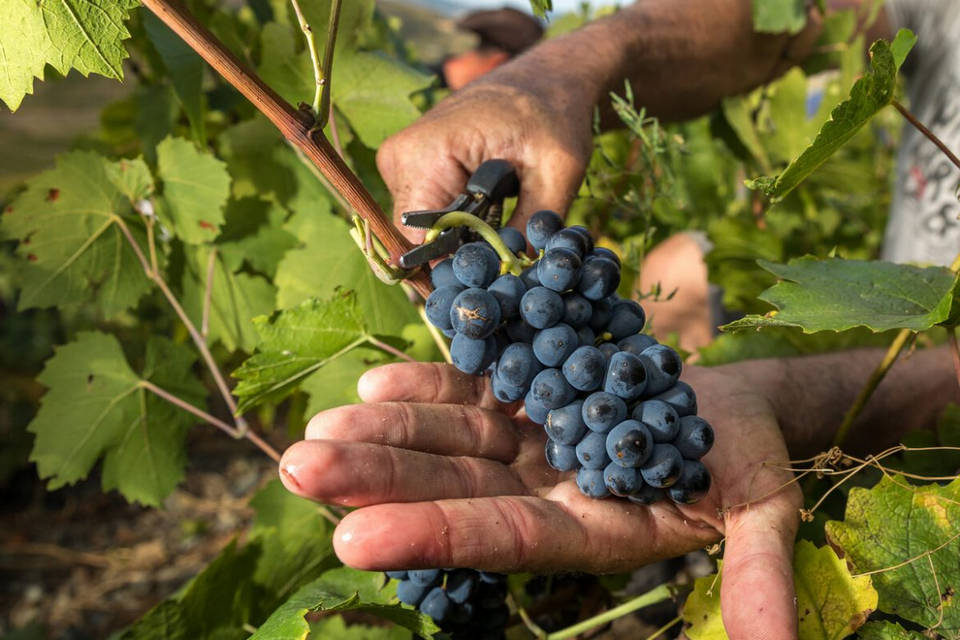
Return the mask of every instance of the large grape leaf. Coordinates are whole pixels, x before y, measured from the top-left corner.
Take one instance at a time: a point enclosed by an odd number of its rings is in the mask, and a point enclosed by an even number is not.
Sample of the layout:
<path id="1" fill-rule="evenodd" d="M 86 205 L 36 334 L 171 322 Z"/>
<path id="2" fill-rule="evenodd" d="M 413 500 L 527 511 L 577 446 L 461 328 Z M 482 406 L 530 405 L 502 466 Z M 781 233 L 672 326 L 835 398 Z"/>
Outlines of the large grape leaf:
<path id="1" fill-rule="evenodd" d="M 182 304 L 195 326 L 202 327 L 206 293 L 209 286 L 210 294 L 208 325 L 208 334 L 211 340 L 221 342 L 230 351 L 238 349 L 251 353 L 257 342 L 257 334 L 253 324 L 253 318 L 269 313 L 275 309 L 276 290 L 272 284 L 262 277 L 242 272 L 237 273 L 228 267 L 219 251 L 215 259 L 212 284 L 207 282 L 209 258 L 212 248 L 208 246 L 187 246 L 185 252 L 187 265 L 184 270 Z"/>
<path id="2" fill-rule="evenodd" d="M 199 151 L 193 143 L 183 138 L 168 137 L 157 146 L 158 174 L 163 182 L 163 201 L 165 206 L 160 209 L 172 224 L 174 233 L 187 243 L 197 244 L 214 240 L 218 235 L 224 219 L 223 210 L 230 192 L 230 179 L 225 163 L 206 153 Z"/>
<path id="3" fill-rule="evenodd" d="M 198 54 L 158 18 L 152 12 L 144 10 L 141 15 L 147 35 L 157 51 L 176 94 L 188 118 L 195 143 L 199 145 L 206 145 L 206 130 L 205 121 L 206 111 L 203 90 L 204 61 Z"/>
<path id="4" fill-rule="evenodd" d="M 879 111 L 891 103 L 895 95 L 897 72 L 916 41 L 916 36 L 908 30 L 901 29 L 892 43 L 877 41 L 871 46 L 871 69 L 853 85 L 849 98 L 835 107 L 830 118 L 823 126 L 813 142 L 782 172 L 775 178 L 761 177 L 749 182 L 747 186 L 761 190 L 775 202 L 781 200 L 849 140 Z"/>
<path id="5" fill-rule="evenodd" d="M 827 522 L 826 533 L 832 544 L 840 549 L 855 572 L 877 571 L 870 576 L 879 594 L 879 609 L 927 627 L 936 627 L 937 632 L 951 638 L 960 637 L 960 607 L 954 594 L 960 589 L 960 535 L 960 479 L 945 486 L 933 484 L 922 486 L 911 485 L 902 476 L 886 475 L 871 489 L 854 488 L 849 493 L 844 520 Z"/>
<path id="6" fill-rule="evenodd" d="M 895 622 L 887 621 L 870 621 L 860 629 L 857 636 L 861 640 L 928 640 L 927 636 L 919 632 L 905 629 Z"/>
<path id="7" fill-rule="evenodd" d="M 387 627 L 378 627 L 356 624 L 347 625 L 342 616 L 328 616 L 315 621 L 311 621 L 309 637 L 318 639 L 329 638 L 334 638 L 338 640 L 411 640 L 412 636 L 409 630 L 399 626 Z"/>
<path id="8" fill-rule="evenodd" d="M 290 308 L 312 297 L 328 298 L 338 287 L 356 291 L 357 302 L 364 313 L 367 325 L 372 333 L 383 335 L 399 335 L 406 324 L 420 321 L 415 310 L 400 287 L 386 285 L 375 276 L 362 253 L 349 236 L 347 223 L 335 216 L 303 211 L 294 213 L 285 228 L 300 240 L 300 247 L 286 252 L 277 269 L 275 279 L 278 290 L 277 305 L 281 308 Z"/>
<path id="9" fill-rule="evenodd" d="M 828 545 L 819 549 L 809 541 L 799 540 L 795 547 L 793 565 L 799 626 L 798 631 L 800 640 L 841 640 L 858 629 L 877 605 L 877 594 L 868 577 L 853 578 L 845 564 Z M 691 625 L 685 631 L 690 640 L 726 640 L 727 635 L 722 622 L 720 603 L 720 580 L 715 574 L 695 580 L 693 591 L 683 607 L 682 618 Z"/>
<path id="10" fill-rule="evenodd" d="M 384 588 L 386 580 L 382 573 L 362 572 L 346 568 L 330 570 L 319 578 L 304 586 L 268 618 L 249 640 L 305 640 L 311 628 L 304 618 L 308 612 L 358 610 L 387 619 L 412 631 L 423 638 L 433 638 L 439 629 L 428 616 L 396 604 L 387 604 L 393 597 L 393 589 Z"/>
<path id="11" fill-rule="evenodd" d="M 377 148 L 391 134 L 409 125 L 420 115 L 420 111 L 410 99 L 411 95 L 426 88 L 432 84 L 434 78 L 381 53 L 343 50 L 338 49 L 334 64 L 331 97 L 334 106 L 344 114 L 363 143 L 370 148 Z M 293 103 L 312 102 L 315 87 L 312 66 L 307 52 L 297 52 L 294 31 L 287 25 L 271 23 L 264 27 L 261 37 L 262 55 L 261 76 L 283 97 Z"/>
<path id="12" fill-rule="evenodd" d="M 282 226 L 287 213 L 281 206 L 252 196 L 229 201 L 225 213 L 225 224 L 217 246 L 227 268 L 236 273 L 246 262 L 253 269 L 271 278 L 275 275 L 277 267 L 284 254 L 297 245 L 297 238 Z"/>
<path id="13" fill-rule="evenodd" d="M 954 300 L 960 286 L 957 275 L 942 267 L 920 267 L 877 261 L 846 260 L 834 258 L 821 260 L 809 256 L 790 261 L 787 265 L 759 261 L 760 266 L 783 280 L 761 294 L 760 298 L 778 308 L 765 315 L 750 315 L 722 327 L 723 330 L 785 326 L 799 327 L 808 333 L 827 330 L 842 331 L 861 326 L 876 332 L 895 329 L 925 330 L 952 319 Z"/>
<path id="14" fill-rule="evenodd" d="M 142 197 L 149 188 L 149 172 L 141 160 L 123 160 L 113 163 L 92 152 L 71 152 L 58 157 L 55 168 L 32 179 L 24 193 L 5 209 L 0 222 L 0 235 L 20 241 L 16 252 L 26 260 L 21 266 L 19 281 L 22 291 L 18 304 L 19 310 L 93 301 L 107 318 L 134 306 L 152 286 L 126 237 L 118 226 L 119 221 L 125 222 L 142 251 L 147 250 L 141 223 L 132 213 L 131 196 Z"/>
<path id="15" fill-rule="evenodd" d="M 197 407 L 205 398 L 204 389 L 191 370 L 195 357 L 189 349 L 155 338 L 148 342 L 145 371 L 141 377 L 131 370 L 118 342 L 112 335 L 82 331 L 75 341 L 58 348 L 37 379 L 49 389 L 28 429 L 36 435 L 31 458 L 37 465 L 39 476 L 49 479 L 48 488 L 55 489 L 84 478 L 99 458 L 103 458 L 102 484 L 105 490 L 117 489 L 129 500 L 157 506 L 182 478 L 185 461 L 183 438 L 196 419 L 144 388 L 141 380 L 147 380 Z"/>
<path id="16" fill-rule="evenodd" d="M 301 389 L 310 395 L 305 411 L 307 415 L 311 416 L 321 411 L 335 407 L 360 402 L 356 382 L 362 374 L 371 368 L 388 362 L 392 359 L 381 350 L 360 346 L 326 365 L 304 380 Z"/>
<path id="17" fill-rule="evenodd" d="M 43 78 L 45 64 L 49 64 L 64 76 L 74 67 L 84 75 L 96 73 L 115 79 L 122 79 L 122 60 L 127 56 L 122 41 L 130 36 L 124 24 L 130 10 L 140 3 L 136 0 L 58 0 L 54 2 L 39 2 L 35 0 L 4 0 L 0 6 L 0 98 L 11 111 L 17 110 L 25 94 L 32 94 L 35 78 Z"/>
<path id="18" fill-rule="evenodd" d="M 753 0 L 753 26 L 755 31 L 769 33 L 785 33 L 796 34 L 803 30 L 806 23 L 807 12 L 806 7 L 806 0 Z"/>
<path id="19" fill-rule="evenodd" d="M 232 375 L 240 381 L 233 392 L 240 399 L 239 410 L 243 411 L 266 400 L 277 400 L 289 394 L 308 377 L 325 365 L 368 341 L 371 336 L 353 292 L 338 292 L 328 301 L 311 299 L 294 308 L 267 316 L 258 317 L 254 321 L 260 340 L 256 353 L 245 361 Z"/>

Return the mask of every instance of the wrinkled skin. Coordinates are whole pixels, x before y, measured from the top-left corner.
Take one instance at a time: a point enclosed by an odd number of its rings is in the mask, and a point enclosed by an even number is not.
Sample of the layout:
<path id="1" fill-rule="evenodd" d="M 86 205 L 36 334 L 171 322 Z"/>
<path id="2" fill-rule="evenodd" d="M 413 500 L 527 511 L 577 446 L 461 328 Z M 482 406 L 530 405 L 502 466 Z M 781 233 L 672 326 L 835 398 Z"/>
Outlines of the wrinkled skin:
<path id="1" fill-rule="evenodd" d="M 493 399 L 487 378 L 466 376 L 445 364 L 391 364 L 365 373 L 358 385 L 364 403 L 321 412 L 309 422 L 305 440 L 285 451 L 280 472 L 286 486 L 295 493 L 321 502 L 358 507 L 337 526 L 334 539 L 336 553 L 348 565 L 367 570 L 432 567 L 467 567 L 506 572 L 576 570 L 598 573 L 627 571 L 654 561 L 710 545 L 725 537 L 722 595 L 725 626 L 731 639 L 797 637 L 791 564 L 801 496 L 796 484 L 777 491 L 792 476 L 760 463 L 788 460 L 787 451 L 769 401 L 738 375 L 737 365 L 709 369 L 687 368 L 683 378 L 697 389 L 701 415 L 716 428 L 716 444 L 703 460 L 714 478 L 710 493 L 696 505 L 680 506 L 664 502 L 644 508 L 619 499 L 594 500 L 581 495 L 570 473 L 557 473 L 544 463 L 544 429 Z M 750 507 L 724 509 L 750 501 Z"/>

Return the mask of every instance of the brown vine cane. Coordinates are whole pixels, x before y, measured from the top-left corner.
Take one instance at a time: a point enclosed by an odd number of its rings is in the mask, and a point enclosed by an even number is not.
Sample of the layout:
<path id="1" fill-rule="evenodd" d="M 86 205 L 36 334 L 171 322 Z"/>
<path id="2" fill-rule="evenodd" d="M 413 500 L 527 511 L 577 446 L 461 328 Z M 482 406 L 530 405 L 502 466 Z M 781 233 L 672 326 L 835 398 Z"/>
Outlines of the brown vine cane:
<path id="1" fill-rule="evenodd" d="M 398 257 L 413 247 L 384 214 L 376 202 L 357 177 L 343 161 L 320 131 L 314 129 L 313 115 L 295 108 L 282 98 L 251 70 L 244 65 L 218 39 L 193 17 L 187 9 L 174 0 L 142 0 L 144 5 L 172 30 L 219 74 L 245 97 L 276 126 L 283 136 L 309 159 L 351 206 L 356 214 L 368 223 L 373 233 L 389 252 L 392 263 L 397 264 Z M 432 289 L 429 278 L 422 269 L 411 274 L 406 281 L 425 299 Z"/>

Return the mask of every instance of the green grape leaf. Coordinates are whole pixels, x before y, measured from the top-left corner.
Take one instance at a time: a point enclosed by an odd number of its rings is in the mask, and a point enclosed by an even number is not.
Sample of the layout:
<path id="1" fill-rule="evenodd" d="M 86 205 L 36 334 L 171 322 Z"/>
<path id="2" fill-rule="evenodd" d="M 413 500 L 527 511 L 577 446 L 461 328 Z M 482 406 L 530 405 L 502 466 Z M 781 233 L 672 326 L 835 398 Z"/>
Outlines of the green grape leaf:
<path id="1" fill-rule="evenodd" d="M 80 71 L 84 76 L 95 73 L 119 80 L 123 77 L 122 60 L 127 56 L 123 43 L 130 35 L 124 24 L 131 9 L 139 5 L 138 0 L 60 0 L 56 2 L 38 2 L 34 0 L 5 0 L 0 6 L 0 84 L 0 98 L 11 111 L 15 111 L 26 94 L 33 94 L 34 78 L 44 79 L 44 65 L 49 64 L 65 77 L 72 68 Z"/>
<path id="2" fill-rule="evenodd" d="M 318 639 L 329 638 L 334 638 L 338 640 L 412 640 L 412 635 L 409 630 L 399 626 L 387 627 L 378 627 L 356 624 L 347 625 L 343 617 L 338 615 L 326 617 L 316 621 L 311 621 L 309 625 L 309 637 Z"/>
<path id="3" fill-rule="evenodd" d="M 252 197 L 229 201 L 225 214 L 226 221 L 223 232 L 217 246 L 227 268 L 232 272 L 239 271 L 245 262 L 253 269 L 271 278 L 275 275 L 277 267 L 286 252 L 297 245 L 297 238 L 282 226 L 287 212 L 279 205 Z"/>
<path id="4" fill-rule="evenodd" d="M 716 366 L 746 360 L 766 358 L 779 358 L 852 349 L 864 347 L 888 347 L 895 335 L 889 333 L 874 333 L 865 329 L 856 329 L 840 333 L 822 332 L 815 334 L 804 334 L 801 329 L 794 327 L 771 327 L 761 331 L 743 331 L 721 334 L 710 343 L 697 351 L 701 355 L 697 363 L 703 366 Z"/>
<path id="5" fill-rule="evenodd" d="M 18 304 L 20 310 L 36 307 L 60 306 L 92 300 L 107 318 L 136 305 L 141 297 L 152 287 L 134 251 L 118 225 L 121 221 L 126 224 L 142 252 L 146 251 L 145 235 L 139 219 L 133 217 L 132 204 L 126 192 L 147 190 L 143 177 L 150 174 L 141 160 L 122 160 L 113 164 L 97 154 L 86 152 L 71 152 L 58 157 L 56 167 L 32 179 L 26 191 L 6 208 L 0 220 L 0 236 L 19 240 L 18 253 L 24 260 L 19 280 L 22 291 Z M 126 175 L 137 176 L 128 180 Z"/>
<path id="6" fill-rule="evenodd" d="M 172 232 L 185 242 L 195 244 L 212 241 L 217 237 L 224 219 L 223 210 L 230 192 L 230 179 L 225 163 L 208 154 L 197 150 L 193 143 L 185 139 L 168 137 L 157 146 L 158 174 L 163 182 L 163 199 L 165 206 L 159 210 L 166 215 L 173 228 Z"/>
<path id="7" fill-rule="evenodd" d="M 145 380 L 195 406 L 201 405 L 205 397 L 204 389 L 191 370 L 195 357 L 190 349 L 156 338 L 148 341 L 145 372 L 140 377 L 131 370 L 118 342 L 112 335 L 82 331 L 75 341 L 58 348 L 37 379 L 49 389 L 28 429 L 36 435 L 31 456 L 41 477 L 49 479 L 48 488 L 55 489 L 84 478 L 99 458 L 103 457 L 102 483 L 105 490 L 116 489 L 129 500 L 152 506 L 158 506 L 183 477 L 185 461 L 183 436 L 195 420 L 192 415 L 176 408 L 146 388 Z"/>
<path id="8" fill-rule="evenodd" d="M 386 285 L 376 277 L 360 250 L 349 236 L 347 223 L 336 216 L 297 211 L 289 220 L 286 228 L 300 240 L 301 245 L 285 254 L 276 271 L 275 282 L 278 288 L 277 305 L 281 308 L 290 308 L 312 297 L 328 298 L 338 288 L 348 288 L 356 292 L 357 303 L 363 311 L 370 332 L 380 335 L 399 335 L 406 324 L 419 322 L 419 317 L 400 287 Z"/>
<path id="9" fill-rule="evenodd" d="M 410 99 L 411 95 L 432 85 L 433 76 L 421 72 L 381 53 L 358 51 L 342 51 L 338 49 L 333 71 L 331 98 L 333 105 L 344 114 L 363 143 L 370 148 L 377 148 L 390 135 L 412 123 L 420 115 L 420 111 Z M 294 104 L 312 101 L 315 87 L 312 66 L 307 52 L 296 53 L 293 30 L 285 24 L 269 23 L 262 32 L 263 63 L 259 71 L 266 82 L 286 99 Z"/>
<path id="10" fill-rule="evenodd" d="M 404 627 L 425 638 L 431 638 L 440 630 L 429 617 L 399 605 L 388 605 L 384 596 L 392 595 L 392 590 L 382 589 L 386 581 L 383 574 L 364 572 L 344 568 L 329 571 L 319 578 L 304 586 L 270 616 L 249 640 L 305 640 L 311 628 L 304 618 L 308 612 L 359 610 L 384 618 Z"/>
<path id="11" fill-rule="evenodd" d="M 753 26 L 755 31 L 765 33 L 783 33 L 796 34 L 803 30 L 807 19 L 806 0 L 753 0 Z"/>
<path id="12" fill-rule="evenodd" d="M 892 459 L 890 467 L 913 474 L 930 477 L 948 477 L 954 475 L 960 467 L 960 449 L 956 450 L 941 449 L 935 450 L 904 451 L 897 460 Z M 960 406 L 950 403 L 944 409 L 938 419 L 936 431 L 921 429 L 904 434 L 900 442 L 909 447 L 919 448 L 936 447 L 953 447 L 960 448 Z"/>
<path id="13" fill-rule="evenodd" d="M 854 84 L 849 98 L 835 107 L 830 118 L 823 126 L 813 142 L 782 172 L 775 178 L 763 177 L 748 182 L 749 188 L 761 190 L 775 202 L 779 201 L 799 184 L 856 134 L 877 112 L 891 103 L 895 95 L 897 73 L 907 54 L 916 42 L 916 36 L 908 30 L 901 29 L 892 43 L 877 40 L 871 48 L 871 69 Z"/>
<path id="14" fill-rule="evenodd" d="M 546 13 L 553 10 L 552 0 L 530 0 L 531 11 L 537 16 L 541 18 L 546 18 Z"/>
<path id="15" fill-rule="evenodd" d="M 721 109 L 724 117 L 738 139 L 754 158 L 763 171 L 769 171 L 770 161 L 765 148 L 760 139 L 760 135 L 754 123 L 753 114 L 759 100 L 759 93 L 755 92 L 746 95 L 726 97 L 721 104 Z"/>
<path id="16" fill-rule="evenodd" d="M 960 288 L 960 280 L 948 269 L 941 267 L 920 267 L 876 261 L 847 260 L 831 258 L 821 260 L 808 256 L 790 261 L 787 265 L 758 261 L 762 267 L 783 280 L 761 294 L 760 298 L 778 308 L 766 315 L 750 315 L 722 327 L 726 331 L 775 326 L 801 327 L 807 334 L 822 331 L 842 331 L 861 326 L 877 332 L 893 329 L 925 330 L 952 319 L 955 294 Z"/>
<path id="17" fill-rule="evenodd" d="M 389 362 L 391 358 L 378 349 L 360 346 L 324 366 L 303 381 L 301 389 L 310 395 L 305 411 L 309 417 L 324 410 L 343 405 L 359 403 L 360 399 L 357 392 L 357 381 L 362 374 L 372 368 Z"/>
<path id="18" fill-rule="evenodd" d="M 919 632 L 906 630 L 896 622 L 886 621 L 873 621 L 869 622 L 860 629 L 857 636 L 861 640 L 929 640 L 925 635 Z"/>
<path id="19" fill-rule="evenodd" d="M 198 145 L 206 145 L 206 132 L 205 119 L 206 113 L 203 89 L 203 77 L 205 64 L 202 58 L 150 11 L 145 10 L 142 14 L 144 27 L 150 40 L 158 52 L 174 90 L 189 120 L 194 141 Z"/>
<path id="20" fill-rule="evenodd" d="M 865 623 L 867 616 L 876 608 L 878 596 L 868 577 L 852 577 L 844 563 L 829 546 L 818 548 L 809 541 L 799 540 L 795 547 L 793 564 L 799 627 L 799 637 L 803 640 L 840 640 L 847 637 Z M 727 640 L 727 635 L 721 618 L 720 597 L 721 579 L 715 574 L 697 579 L 681 613 L 683 619 L 691 625 L 685 632 L 691 640 Z"/>
<path id="21" fill-rule="evenodd" d="M 213 281 L 209 286 L 210 292 L 209 310 L 207 323 L 209 336 L 212 340 L 219 341 L 230 351 L 238 349 L 251 353 L 257 341 L 257 334 L 253 322 L 254 318 L 275 310 L 276 291 L 272 284 L 262 277 L 245 273 L 236 273 L 227 266 L 223 256 L 218 253 L 214 260 Z M 183 278 L 182 305 L 197 328 L 203 326 L 204 310 L 208 286 L 207 278 L 210 255 L 213 249 L 208 246 L 186 246 L 185 251 L 187 260 Z"/>
<path id="22" fill-rule="evenodd" d="M 856 488 L 850 489 L 844 520 L 827 522 L 826 533 L 831 544 L 840 549 L 854 572 L 875 572 L 870 576 L 879 595 L 879 610 L 936 630 L 947 637 L 957 637 L 960 632 L 960 607 L 954 594 L 960 589 L 960 565 L 956 562 L 960 551 L 960 537 L 957 525 L 960 520 L 960 479 L 945 486 L 935 484 L 916 486 L 910 484 L 901 476 L 889 474 L 871 489 Z"/>
<path id="23" fill-rule="evenodd" d="M 233 392 L 240 399 L 239 410 L 243 411 L 268 399 L 276 401 L 292 392 L 302 381 L 325 365 L 368 341 L 370 336 L 363 313 L 358 306 L 353 292 L 338 292 L 328 301 L 311 299 L 294 308 L 267 316 L 257 317 L 254 321 L 260 340 L 256 353 L 245 361 L 232 375 L 240 381 Z"/>

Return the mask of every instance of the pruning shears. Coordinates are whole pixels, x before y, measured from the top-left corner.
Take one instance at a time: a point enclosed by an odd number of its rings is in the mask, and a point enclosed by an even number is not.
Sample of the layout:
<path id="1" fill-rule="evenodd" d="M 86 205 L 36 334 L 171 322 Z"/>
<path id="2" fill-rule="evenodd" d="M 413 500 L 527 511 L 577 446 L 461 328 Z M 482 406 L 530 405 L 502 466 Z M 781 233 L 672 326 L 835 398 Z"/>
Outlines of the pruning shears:
<path id="1" fill-rule="evenodd" d="M 519 182 L 516 172 L 510 163 L 499 158 L 482 163 L 469 179 L 463 192 L 444 208 L 435 210 L 412 211 L 402 214 L 401 221 L 406 226 L 431 229 L 444 215 L 454 212 L 462 212 L 475 215 L 495 229 L 499 228 L 505 198 L 517 196 L 519 192 Z M 420 245 L 400 256 L 399 263 L 405 269 L 411 269 L 454 253 L 462 244 L 476 240 L 478 235 L 465 226 L 456 226 L 444 230 L 433 240 Z"/>

